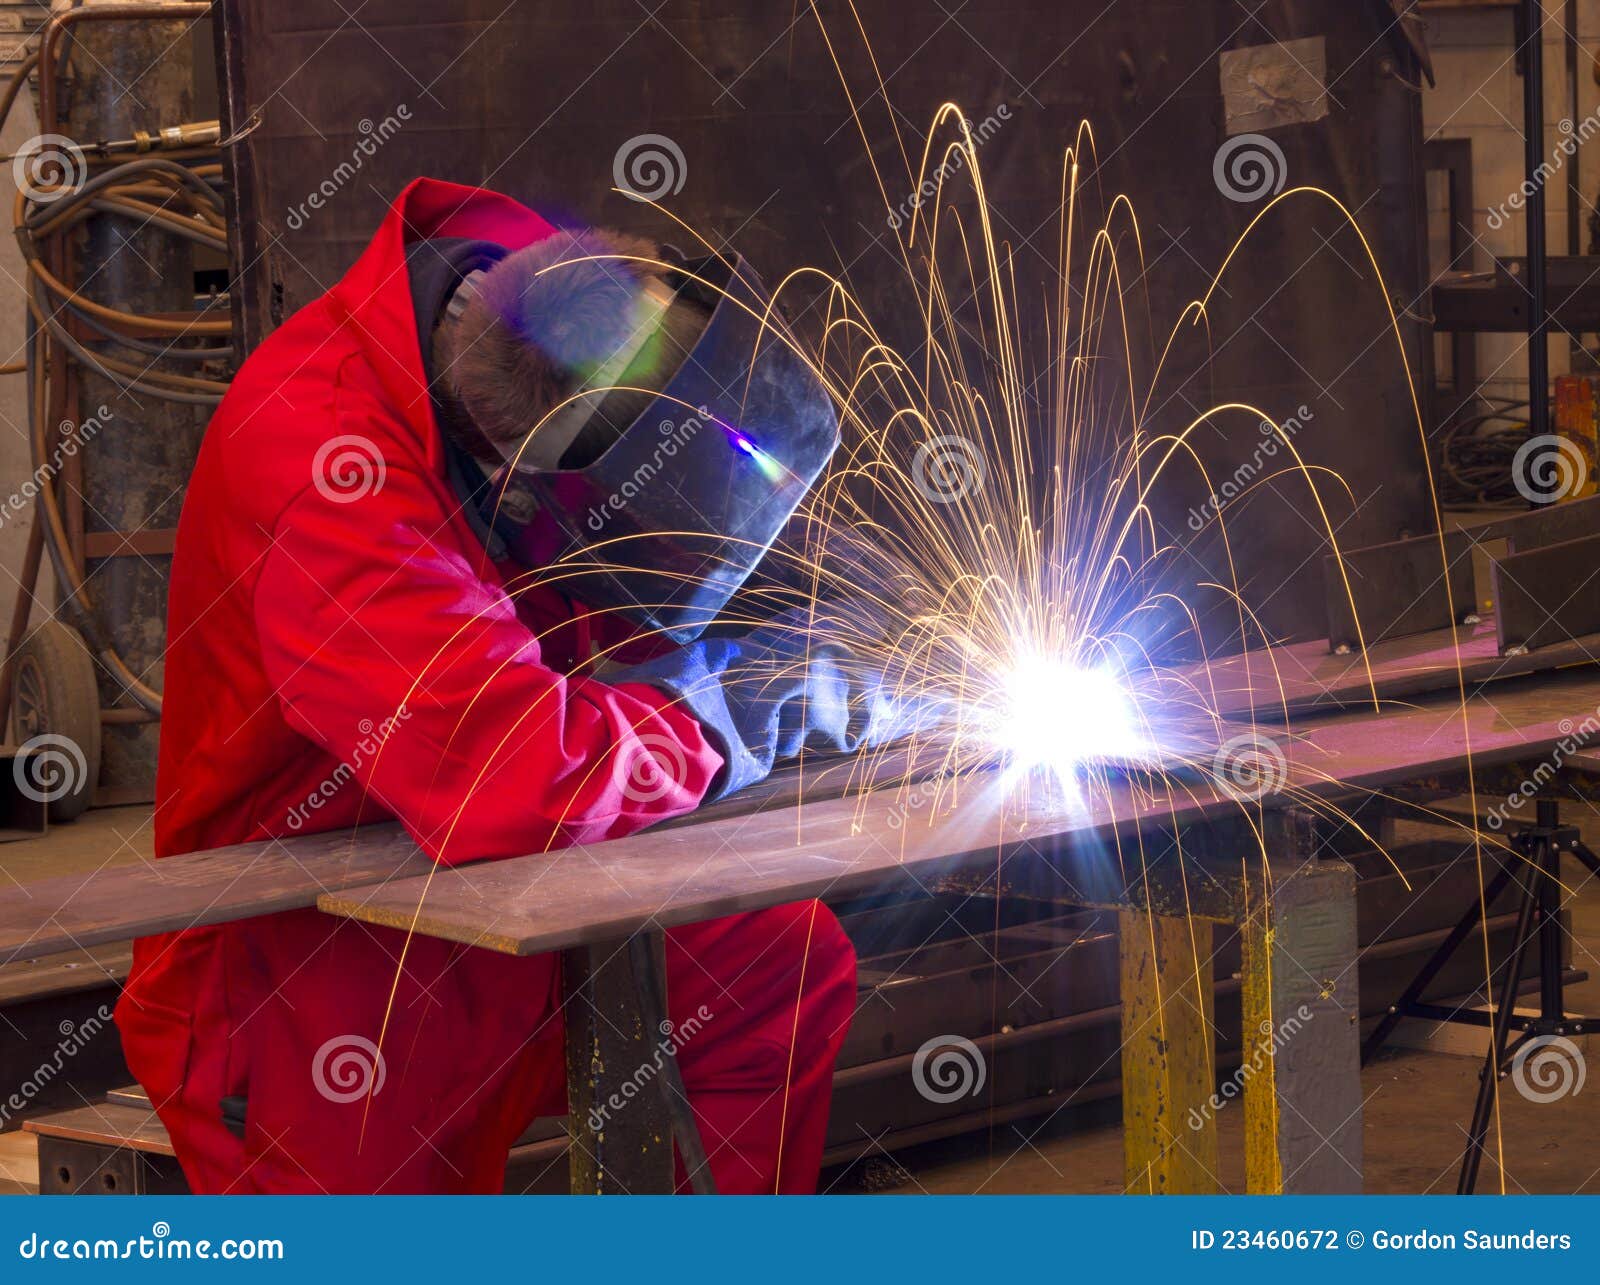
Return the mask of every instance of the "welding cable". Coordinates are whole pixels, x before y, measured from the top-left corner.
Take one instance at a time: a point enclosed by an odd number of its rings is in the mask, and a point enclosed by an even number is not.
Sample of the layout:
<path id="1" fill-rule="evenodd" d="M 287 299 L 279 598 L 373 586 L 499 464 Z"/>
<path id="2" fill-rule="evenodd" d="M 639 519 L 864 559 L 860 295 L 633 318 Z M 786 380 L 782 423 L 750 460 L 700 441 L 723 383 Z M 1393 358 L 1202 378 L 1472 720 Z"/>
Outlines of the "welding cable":
<path id="1" fill-rule="evenodd" d="M 18 239 L 30 272 L 61 302 L 70 304 L 119 328 L 156 336 L 231 336 L 232 321 L 174 321 L 147 317 L 102 305 L 76 292 L 46 268 L 38 253 L 38 241 L 89 215 L 88 206 L 103 193 L 115 193 L 117 182 L 140 174 L 179 180 L 190 189 L 183 194 L 212 204 L 219 198 L 207 182 L 182 167 L 162 158 L 145 158 L 113 167 L 57 201 L 30 211 L 27 193 L 19 188 L 13 210 Z M 226 249 L 226 240 L 214 240 L 211 229 L 165 212 L 159 221 L 165 229 L 196 239 L 214 248 Z"/>
<path id="2" fill-rule="evenodd" d="M 59 464 L 49 458 L 43 428 L 47 416 L 46 383 L 31 366 L 44 361 L 45 331 L 39 330 L 30 314 L 28 318 L 29 390 L 32 400 L 29 440 L 36 485 L 36 506 L 45 523 L 45 544 L 61 590 L 61 607 L 103 665 L 134 701 L 149 713 L 160 716 L 162 696 L 140 680 L 122 659 L 100 628 L 84 578 L 78 575 L 68 551 L 70 544 L 54 485 Z"/>
<path id="3" fill-rule="evenodd" d="M 169 184 L 118 183 L 89 190 L 87 186 L 48 205 L 25 213 L 26 228 L 36 241 L 87 220 L 96 209 L 138 219 L 143 223 L 156 223 L 177 234 L 225 242 L 227 232 L 215 219 L 218 213 L 214 193 L 210 200 L 203 200 L 190 188 Z M 182 200 L 189 214 L 169 207 L 174 199 Z"/>
<path id="4" fill-rule="evenodd" d="M 177 337 L 232 336 L 232 321 L 168 321 L 126 312 L 96 303 L 64 284 L 43 266 L 37 255 L 29 255 L 25 250 L 25 258 L 29 271 L 61 302 L 70 302 L 111 323 L 147 334 Z"/>
<path id="5" fill-rule="evenodd" d="M 115 196 L 103 196 L 90 200 L 76 211 L 63 227 L 69 227 L 88 220 L 97 212 L 132 219 L 144 226 L 155 224 L 174 234 L 220 252 L 227 252 L 226 236 L 196 219 L 177 214 L 152 205 Z"/>
<path id="6" fill-rule="evenodd" d="M 156 397 L 196 405 L 216 405 L 228 388 L 227 382 L 185 376 L 127 362 L 88 350 L 74 338 L 37 295 L 30 302 L 30 309 L 35 319 L 78 360 L 125 391 L 134 390 Z"/>
<path id="7" fill-rule="evenodd" d="M 211 222 L 201 219 L 191 203 L 191 213 L 186 213 L 125 196 L 125 189 L 114 188 L 72 205 L 58 216 L 54 215 L 48 229 L 29 228 L 35 239 L 65 231 L 90 219 L 96 212 L 116 215 L 137 221 L 141 227 L 155 225 L 174 234 L 220 251 L 227 251 L 226 233 Z M 162 196 L 165 201 L 177 195 L 189 195 L 169 188 Z"/>
<path id="8" fill-rule="evenodd" d="M 150 317 L 97 303 L 58 278 L 40 257 L 46 246 L 59 245 L 65 232 L 97 214 L 128 219 L 210 249 L 226 251 L 228 230 L 223 192 L 225 180 L 215 147 L 196 146 L 107 166 L 93 154 L 84 156 L 91 177 L 71 191 L 52 191 L 50 200 L 31 200 L 20 188 L 13 206 L 14 231 L 32 280 L 26 296 L 26 360 L 18 366 L 0 367 L 0 374 L 20 370 L 26 373 L 37 516 L 60 589 L 63 614 L 80 632 L 103 667 L 139 708 L 159 719 L 163 697 L 130 669 L 101 624 L 72 546 L 57 489 L 61 445 L 48 440 L 52 402 L 70 397 L 70 389 L 55 389 L 51 369 L 72 380 L 72 363 L 93 371 L 124 392 L 192 405 L 215 406 L 228 383 L 157 368 L 158 360 L 189 362 L 233 359 L 232 323 L 205 316 L 187 322 Z M 23 60 L 0 93 L 0 124 L 4 124 L 41 57 L 36 50 Z M 144 359 L 143 365 L 88 350 L 63 323 L 65 317 Z M 74 33 L 65 31 L 54 66 L 65 69 L 74 47 Z M 212 338 L 223 342 L 195 347 L 180 345 L 180 340 Z"/>
<path id="9" fill-rule="evenodd" d="M 107 189 L 119 185 L 135 175 L 164 175 L 174 182 L 175 188 L 180 186 L 195 193 L 198 198 L 213 206 L 218 199 L 218 194 L 205 179 L 189 168 L 163 157 L 151 156 L 117 164 L 97 174 L 80 185 L 48 202 L 37 204 L 37 208 L 26 214 L 25 221 L 31 229 L 47 233 L 50 225 L 61 213 Z"/>
<path id="10" fill-rule="evenodd" d="M 1531 431 L 1527 423 L 1516 419 L 1516 412 L 1527 408 L 1527 402 L 1504 399 L 1495 404 L 1485 399 L 1492 409 L 1456 420 L 1446 426 L 1441 439 L 1441 497 L 1447 507 L 1467 505 L 1514 506 L 1521 500 L 1514 490 L 1513 463 L 1516 453 L 1527 441 Z"/>
<path id="11" fill-rule="evenodd" d="M 663 1094 L 680 1156 L 694 1193 L 702 1195 L 716 1194 L 715 1182 L 687 1093 L 674 1046 L 663 1059 Z M 650 934 L 639 932 L 628 939 L 628 953 L 640 1010 L 640 1021 L 646 1033 L 655 1032 L 666 1039 L 674 1031 L 666 1015 L 666 977 L 659 964 L 654 942 Z"/>
<path id="12" fill-rule="evenodd" d="M 118 332 L 104 322 L 67 303 L 62 305 L 62 309 L 72 315 L 74 321 L 104 337 L 107 341 L 148 356 L 181 361 L 214 362 L 227 362 L 233 359 L 235 352 L 233 345 L 186 348 L 177 346 L 177 340 L 165 344 L 135 337 Z M 18 363 L 14 369 L 19 371 L 24 368 L 24 363 Z M 0 366 L 0 374 L 8 373 L 9 368 Z"/>

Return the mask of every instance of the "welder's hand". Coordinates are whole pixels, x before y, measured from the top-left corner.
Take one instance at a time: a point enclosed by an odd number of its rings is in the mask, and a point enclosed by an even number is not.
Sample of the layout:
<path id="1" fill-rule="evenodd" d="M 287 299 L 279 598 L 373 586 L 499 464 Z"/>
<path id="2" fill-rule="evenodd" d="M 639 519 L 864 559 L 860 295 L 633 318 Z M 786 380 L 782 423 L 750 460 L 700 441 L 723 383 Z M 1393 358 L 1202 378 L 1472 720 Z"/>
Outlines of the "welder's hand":
<path id="1" fill-rule="evenodd" d="M 707 798 L 718 799 L 763 779 L 776 763 L 807 749 L 852 752 L 880 744 L 913 730 L 927 712 L 903 710 L 894 687 L 877 667 L 857 659 L 843 646 L 822 640 L 828 631 L 808 627 L 809 615 L 802 609 L 785 615 L 743 637 L 703 639 L 649 661 L 607 675 L 609 683 L 642 682 L 667 691 L 685 704 L 717 742 L 726 763 Z"/>

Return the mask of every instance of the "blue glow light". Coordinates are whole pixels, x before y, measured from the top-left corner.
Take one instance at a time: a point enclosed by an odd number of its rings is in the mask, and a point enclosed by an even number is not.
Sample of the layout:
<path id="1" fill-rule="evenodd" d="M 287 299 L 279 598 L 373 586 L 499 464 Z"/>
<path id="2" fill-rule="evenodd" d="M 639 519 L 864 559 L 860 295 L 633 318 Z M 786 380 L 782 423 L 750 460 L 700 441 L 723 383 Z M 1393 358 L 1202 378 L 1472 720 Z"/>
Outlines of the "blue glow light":
<path id="1" fill-rule="evenodd" d="M 761 449 L 739 430 L 730 428 L 726 430 L 736 446 L 754 460 L 764 475 L 773 480 L 777 480 L 785 471 L 779 461 Z"/>

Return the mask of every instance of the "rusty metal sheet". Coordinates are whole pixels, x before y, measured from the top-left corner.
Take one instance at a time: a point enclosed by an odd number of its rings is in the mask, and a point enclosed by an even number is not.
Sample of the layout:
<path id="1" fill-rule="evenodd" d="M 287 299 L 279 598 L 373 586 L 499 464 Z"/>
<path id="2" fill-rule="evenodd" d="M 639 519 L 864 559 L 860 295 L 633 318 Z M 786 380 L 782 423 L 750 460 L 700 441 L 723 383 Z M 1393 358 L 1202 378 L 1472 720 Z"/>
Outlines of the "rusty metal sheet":
<path id="1" fill-rule="evenodd" d="M 1329 649 L 1371 647 L 1383 641 L 1412 634 L 1448 628 L 1475 611 L 1472 552 L 1479 540 L 1476 532 L 1456 531 L 1444 533 L 1443 544 L 1433 535 L 1325 556 L 1324 569 Z"/>
<path id="2" fill-rule="evenodd" d="M 1471 688 L 1487 683 L 1600 660 L 1600 634 L 1571 638 L 1526 655 L 1502 656 L 1494 620 L 1487 620 L 1459 630 L 1444 629 L 1392 638 L 1373 646 L 1367 653 L 1331 654 L 1322 642 L 1308 642 L 1257 650 L 1177 671 L 1172 676 L 1180 687 L 1202 691 L 1220 714 L 1237 719 L 1253 712 L 1266 719 L 1343 705 L 1359 707 L 1437 692 L 1453 691 L 1463 681 Z"/>
<path id="3" fill-rule="evenodd" d="M 1503 653 L 1519 647 L 1532 652 L 1600 631 L 1600 534 L 1512 553 L 1491 562 L 1491 578 L 1495 603 L 1498 648 Z"/>
<path id="4" fill-rule="evenodd" d="M 329 893 L 317 903 L 326 912 L 515 954 L 532 954 L 600 939 L 621 939 L 651 923 L 667 927 L 912 877 L 920 881 L 961 864 L 1000 863 L 1013 854 L 1043 855 L 1059 873 L 1067 894 L 1086 904 L 1122 904 L 1140 895 L 1139 866 L 1123 878 L 1109 844 L 1139 832 L 1244 816 L 1239 802 L 1197 784 L 1155 799 L 1116 785 L 1080 810 L 1065 809 L 1016 820 L 985 811 L 977 790 L 954 816 L 931 828 L 892 823 L 900 805 L 891 793 L 817 801 L 545 855 L 440 871 L 429 886 L 415 877 L 374 888 Z M 1398 713 L 1350 713 L 1317 719 L 1281 742 L 1286 786 L 1298 797 L 1339 795 L 1458 769 L 1469 759 L 1479 767 L 1540 759 L 1600 704 L 1600 675 L 1582 672 L 1497 687 L 1490 701 L 1441 701 Z M 1221 911 L 1199 903 L 1210 894 L 1203 880 L 1192 879 L 1197 915 Z"/>
<path id="5" fill-rule="evenodd" d="M 432 865 L 396 825 L 386 824 L 354 831 L 265 840 L 129 866 L 45 880 L 0 894 L 0 965 L 18 959 L 31 959 L 160 932 L 178 930 L 312 905 L 319 892 L 427 870 Z"/>

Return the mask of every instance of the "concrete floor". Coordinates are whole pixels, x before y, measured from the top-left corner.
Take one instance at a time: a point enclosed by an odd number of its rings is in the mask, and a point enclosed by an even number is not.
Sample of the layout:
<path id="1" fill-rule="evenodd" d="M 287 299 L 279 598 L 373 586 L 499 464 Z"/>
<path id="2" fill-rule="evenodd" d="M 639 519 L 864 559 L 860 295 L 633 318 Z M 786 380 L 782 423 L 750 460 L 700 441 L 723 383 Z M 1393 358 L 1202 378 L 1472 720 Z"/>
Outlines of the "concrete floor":
<path id="1" fill-rule="evenodd" d="M 937 1193 L 1108 1193 L 1122 1190 L 1121 1134 L 1114 1103 L 1098 1111 L 1100 1120 L 1033 1121 L 870 1158 L 830 1177 L 830 1189 L 838 1193 L 885 1190 Z M 1474 1033 L 1452 1028 L 1437 1040 L 1458 1052 L 1394 1051 L 1365 1070 L 1365 1190 L 1375 1193 L 1452 1192 L 1478 1075 L 1479 1060 L 1466 1054 Z M 1600 1080 L 1546 1105 L 1529 1102 L 1507 1085 L 1501 1096 L 1500 1134 L 1505 1156 L 1504 1188 L 1513 1193 L 1600 1193 Z M 90 870 L 150 858 L 149 808 L 95 810 L 71 825 L 58 827 L 44 839 L 0 846 L 0 884 Z M 1577 894 L 1572 904 L 1573 963 L 1592 977 L 1569 993 L 1574 1010 L 1600 1016 L 1600 882 L 1570 864 L 1566 882 Z M 0 1192 L 27 1190 L 36 1174 L 31 1136 L 0 1133 Z M 1243 1191 L 1241 1112 L 1235 1105 L 1220 1112 L 1221 1184 L 1229 1191 Z M 1600 808 L 1574 802 L 1567 815 L 1579 822 L 1590 846 L 1600 849 Z M 1500 1189 L 1501 1172 L 1492 1157 L 1480 1181 L 1480 1191 Z M 1579 1040 L 1588 1063 L 1600 1056 L 1600 1038 Z M 1413 1022 L 1411 1034 L 1425 1042 L 1430 1032 Z M 1491 1157 L 1498 1154 L 1491 1131 Z"/>
<path id="2" fill-rule="evenodd" d="M 129 806 L 89 810 L 73 822 L 52 827 L 44 837 L 0 844 L 0 891 L 15 881 L 19 883 L 61 875 L 90 872 L 95 869 L 152 859 L 152 812 L 150 806 Z"/>

